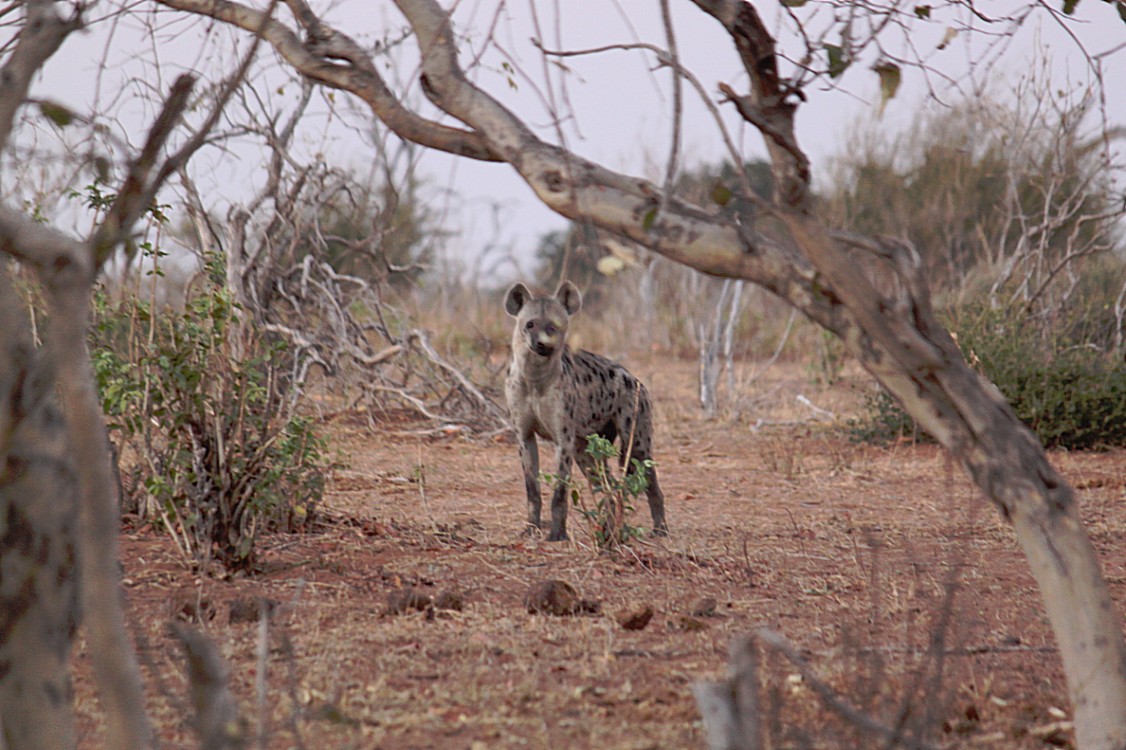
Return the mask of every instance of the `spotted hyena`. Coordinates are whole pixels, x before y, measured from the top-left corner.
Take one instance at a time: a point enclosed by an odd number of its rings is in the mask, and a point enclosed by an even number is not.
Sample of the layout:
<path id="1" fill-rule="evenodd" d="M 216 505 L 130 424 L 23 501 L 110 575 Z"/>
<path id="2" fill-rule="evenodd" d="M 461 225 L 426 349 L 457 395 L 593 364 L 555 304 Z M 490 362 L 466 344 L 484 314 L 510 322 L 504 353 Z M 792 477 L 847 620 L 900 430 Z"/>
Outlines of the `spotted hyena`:
<path id="1" fill-rule="evenodd" d="M 571 282 L 564 281 L 553 296 L 535 296 L 522 284 L 516 284 L 506 293 L 505 310 L 516 319 L 512 342 L 512 357 L 504 389 L 512 422 L 518 434 L 528 505 L 529 528 L 539 528 L 541 519 L 537 435 L 555 443 L 555 483 L 551 503 L 552 520 L 549 541 L 566 539 L 567 484 L 573 461 L 593 481 L 594 460 L 585 452 L 587 435 L 596 433 L 611 441 L 619 438 L 623 462 L 629 437 L 634 436 L 630 456 L 641 461 L 652 458 L 652 409 L 645 386 L 621 365 L 589 351 L 572 352 L 566 343 L 569 320 L 581 307 L 581 294 Z M 654 468 L 648 471 L 648 498 L 655 534 L 667 534 L 663 497 Z"/>

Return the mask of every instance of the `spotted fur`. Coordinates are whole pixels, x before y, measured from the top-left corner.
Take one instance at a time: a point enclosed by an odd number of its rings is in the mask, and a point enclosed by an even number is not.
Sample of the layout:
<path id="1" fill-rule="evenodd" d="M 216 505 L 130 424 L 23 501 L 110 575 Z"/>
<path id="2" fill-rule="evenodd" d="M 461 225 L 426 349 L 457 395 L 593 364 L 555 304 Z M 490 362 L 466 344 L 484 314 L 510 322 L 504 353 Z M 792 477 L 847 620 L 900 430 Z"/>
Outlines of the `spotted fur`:
<path id="1" fill-rule="evenodd" d="M 652 408 L 645 386 L 621 365 L 589 351 L 572 352 L 566 342 L 570 318 L 581 309 L 581 294 L 570 281 L 563 282 L 553 296 L 535 296 L 521 283 L 507 291 L 505 310 L 516 319 L 512 342 L 512 356 L 505 389 L 511 420 L 518 436 L 527 498 L 529 528 L 541 527 L 541 505 L 537 435 L 555 444 L 555 483 L 551 501 L 551 527 L 548 540 L 566 539 L 567 490 L 572 464 L 576 463 L 593 483 L 595 464 L 585 450 L 587 436 L 595 433 L 620 444 L 623 463 L 626 455 L 625 442 L 633 435 L 630 457 L 643 461 L 652 458 Z M 655 534 L 667 534 L 663 497 L 654 468 L 648 471 L 648 499 Z"/>

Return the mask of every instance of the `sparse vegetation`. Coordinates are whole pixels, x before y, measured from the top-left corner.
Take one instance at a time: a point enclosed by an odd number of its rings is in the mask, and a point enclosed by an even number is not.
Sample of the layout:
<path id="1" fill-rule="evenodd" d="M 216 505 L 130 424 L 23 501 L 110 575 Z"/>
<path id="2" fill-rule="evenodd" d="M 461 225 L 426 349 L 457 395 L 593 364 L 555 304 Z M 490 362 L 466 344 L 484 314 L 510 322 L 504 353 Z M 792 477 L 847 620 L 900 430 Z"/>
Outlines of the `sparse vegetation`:
<path id="1" fill-rule="evenodd" d="M 28 316 L 9 303 L 0 330 L 4 351 L 0 442 L 0 610 L 8 621 L 0 645 L 0 717 L 7 744 L 33 747 L 35 725 L 61 728 L 50 749 L 93 743 L 126 750 L 178 744 L 193 724 L 203 746 L 699 746 L 704 729 L 688 688 L 724 668 L 721 644 L 754 629 L 768 649 L 734 651 L 732 682 L 718 684 L 745 741 L 769 746 L 1042 747 L 1120 748 L 1126 729 L 1126 647 L 1114 601 L 1123 594 L 1115 530 L 1122 525 L 1122 453 L 1047 456 L 990 385 L 972 375 L 943 326 L 1047 446 L 1080 449 L 1126 446 L 1126 313 L 1120 197 L 1100 61 L 1075 98 L 1032 72 L 1012 108 L 989 96 L 944 111 L 900 139 L 880 125 L 832 190 L 817 196 L 793 118 L 807 97 L 867 67 L 887 105 L 913 62 L 935 85 L 956 75 L 922 45 L 914 23 L 987 47 L 976 70 L 1000 70 L 1000 54 L 1043 3 L 990 19 L 965 6 L 859 7 L 844 15 L 794 5 L 768 24 L 751 3 L 697 3 L 742 74 L 701 80 L 679 54 L 668 8 L 663 43 L 630 28 L 633 42 L 583 52 L 534 37 L 546 77 L 539 81 L 497 16 L 491 29 L 428 0 L 399 1 L 404 27 L 333 28 L 342 16 L 302 5 L 285 14 L 194 0 L 157 0 L 168 12 L 85 13 L 82 4 L 18 3 L 5 23 L 15 36 L 2 50 L 0 247 L 29 292 Z M 600 305 L 594 330 L 649 371 L 670 479 L 672 540 L 640 540 L 628 517 L 654 463 L 625 454 L 620 479 L 607 467 L 615 446 L 593 435 L 586 447 L 597 469 L 589 505 L 571 489 L 600 556 L 563 543 L 562 512 L 547 540 L 518 536 L 512 520 L 521 487 L 512 463 L 494 386 L 503 347 L 428 275 L 443 252 L 445 210 L 419 189 L 417 148 L 510 165 L 549 207 L 579 222 L 540 249 L 547 274 L 578 279 Z M 672 77 L 673 138 L 660 181 L 581 159 L 570 144 L 585 139 L 567 91 L 587 58 L 625 51 L 650 57 Z M 854 414 L 858 362 L 947 448 L 945 465 L 935 445 L 850 446 L 815 422 Z M 85 112 L 51 101 L 49 60 L 78 29 L 112 29 L 97 65 L 54 68 L 98 71 Z M 118 29 L 163 35 L 193 12 L 209 25 L 186 63 L 173 45 L 149 45 L 123 65 Z M 732 162 L 695 169 L 679 116 L 702 102 Z M 165 690 L 185 673 L 166 659 L 169 618 L 206 627 L 208 636 L 173 625 L 188 657 L 194 720 Z M 167 284 L 162 234 L 170 232 L 202 262 L 182 299 Z M 215 196 L 220 176 L 198 189 L 200 151 L 227 162 L 257 148 L 233 193 Z M 914 424 L 879 395 L 860 434 L 903 437 Z M 577 601 L 548 609 L 519 605 L 519 592 L 545 572 Z M 341 127 L 374 156 L 366 179 L 329 162 Z M 491 79 L 538 94 L 546 117 L 513 114 Z M 76 663 L 75 687 L 39 680 L 38 650 Z M 790 366 L 769 382 L 739 377 L 736 358 L 764 363 L 762 340 L 779 342 L 763 369 Z M 413 315 L 444 296 L 443 349 Z M 56 479 L 79 512 L 65 515 L 27 474 Z M 122 532 L 103 418 L 111 429 L 129 523 Z M 82 184 L 90 225 L 75 228 L 63 185 Z M 744 134 L 763 134 L 771 162 L 742 165 Z M 324 463 L 327 433 L 350 450 L 330 484 Z M 773 293 L 806 316 L 786 360 L 780 358 L 792 330 Z M 599 401 L 579 435 L 601 427 L 622 412 Z M 190 219 L 173 231 L 160 201 L 173 194 Z M 686 386 L 684 353 L 699 357 L 699 395 Z M 327 498 L 322 534 L 285 535 L 310 524 Z M 534 489 L 537 463 L 524 451 L 525 487 Z M 981 519 L 976 500 L 982 494 L 1000 511 Z M 210 576 L 212 562 L 253 575 Z M 1073 1 L 1052 19 L 1072 30 Z M 665 530 L 654 473 L 654 525 Z M 256 705 L 255 737 L 240 711 Z M 141 641 L 147 686 L 130 635 Z M 1101 133 L 1084 126 L 1101 107 Z"/>

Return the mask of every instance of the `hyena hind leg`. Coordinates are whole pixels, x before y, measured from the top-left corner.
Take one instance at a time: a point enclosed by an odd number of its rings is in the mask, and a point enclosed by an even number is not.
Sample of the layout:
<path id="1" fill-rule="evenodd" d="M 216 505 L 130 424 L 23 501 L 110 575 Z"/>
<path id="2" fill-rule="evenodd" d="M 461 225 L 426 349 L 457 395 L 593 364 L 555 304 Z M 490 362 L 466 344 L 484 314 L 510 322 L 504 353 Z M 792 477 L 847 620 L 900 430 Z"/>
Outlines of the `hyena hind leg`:
<path id="1" fill-rule="evenodd" d="M 647 494 L 653 526 L 653 536 L 668 536 L 668 529 L 665 518 L 664 501 L 663 493 L 660 488 L 655 467 L 649 467 L 647 474 L 648 483 Z"/>

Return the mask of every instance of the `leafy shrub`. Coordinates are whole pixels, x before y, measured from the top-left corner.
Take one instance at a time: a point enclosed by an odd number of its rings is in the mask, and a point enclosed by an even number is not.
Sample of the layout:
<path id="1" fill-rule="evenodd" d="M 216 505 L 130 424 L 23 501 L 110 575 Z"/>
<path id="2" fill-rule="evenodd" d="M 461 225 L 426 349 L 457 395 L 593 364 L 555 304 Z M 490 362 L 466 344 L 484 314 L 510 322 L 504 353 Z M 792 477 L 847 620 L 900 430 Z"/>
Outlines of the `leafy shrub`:
<path id="1" fill-rule="evenodd" d="M 123 498 L 126 508 L 164 527 L 175 539 L 182 552 L 203 567 L 216 558 L 228 569 L 252 569 L 256 562 L 255 540 L 262 529 L 296 530 L 312 522 L 324 485 L 322 454 L 325 446 L 310 420 L 293 414 L 287 403 L 284 370 L 287 359 L 285 345 L 263 339 L 248 326 L 239 325 L 239 310 L 222 284 L 222 263 L 213 257 L 204 278 L 180 312 L 158 309 L 134 293 L 111 300 L 103 290 L 95 298 L 95 321 L 90 336 L 96 380 L 110 427 L 123 444 Z"/>
<path id="2" fill-rule="evenodd" d="M 1027 424 L 1047 448 L 1094 449 L 1126 445 L 1126 361 L 1105 349 L 1105 325 L 1092 327 L 1083 323 L 1086 313 L 1079 307 L 1063 319 L 1046 324 L 1042 319 L 985 307 L 965 306 L 959 311 L 950 327 L 957 332 L 959 344 L 970 361 L 1001 390 L 1020 419 Z M 918 432 L 912 419 L 882 390 L 868 399 L 866 416 L 851 425 L 853 434 L 862 440 L 882 441 Z"/>
<path id="3" fill-rule="evenodd" d="M 611 549 L 641 535 L 641 530 L 627 523 L 627 517 L 633 512 L 635 500 L 648 490 L 648 471 L 655 465 L 652 460 L 630 459 L 633 470 L 621 477 L 616 476 L 609 468 L 609 460 L 618 458 L 620 454 L 618 446 L 600 435 L 592 434 L 587 437 L 586 453 L 594 460 L 596 475 L 592 484 L 594 496 L 594 507 L 588 508 L 582 503 L 580 495 L 576 492 L 572 494 L 572 502 L 590 525 L 596 544 L 602 549 Z"/>

